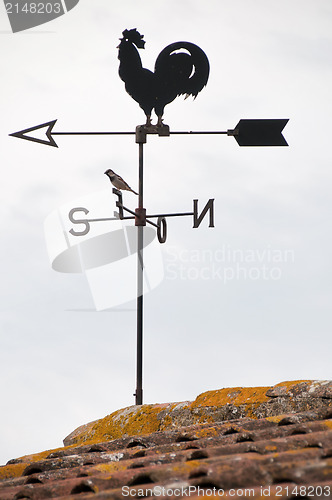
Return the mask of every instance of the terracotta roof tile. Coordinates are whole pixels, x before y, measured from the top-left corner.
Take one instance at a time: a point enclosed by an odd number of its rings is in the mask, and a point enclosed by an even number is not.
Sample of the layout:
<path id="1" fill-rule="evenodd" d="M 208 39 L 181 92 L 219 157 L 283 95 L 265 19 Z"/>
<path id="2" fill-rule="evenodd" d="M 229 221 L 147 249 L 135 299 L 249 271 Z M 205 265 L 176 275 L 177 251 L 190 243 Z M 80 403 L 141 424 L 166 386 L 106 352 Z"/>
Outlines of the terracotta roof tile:
<path id="1" fill-rule="evenodd" d="M 68 500 L 78 496 L 83 499 L 120 499 L 165 494 L 169 498 L 185 497 L 190 493 L 190 498 L 250 498 L 259 499 L 302 498 L 318 499 L 332 498 L 332 409 L 323 402 L 320 409 L 312 410 L 274 417 L 256 419 L 247 417 L 227 421 L 201 423 L 133 436 L 125 436 L 105 442 L 75 445 L 11 461 L 8 465 L 0 467 L 0 500 L 39 499 L 53 498 Z M 317 394 L 323 394 L 316 385 Z M 87 426 L 85 431 L 90 433 L 91 427 Z M 325 389 L 322 398 L 327 398 Z"/>

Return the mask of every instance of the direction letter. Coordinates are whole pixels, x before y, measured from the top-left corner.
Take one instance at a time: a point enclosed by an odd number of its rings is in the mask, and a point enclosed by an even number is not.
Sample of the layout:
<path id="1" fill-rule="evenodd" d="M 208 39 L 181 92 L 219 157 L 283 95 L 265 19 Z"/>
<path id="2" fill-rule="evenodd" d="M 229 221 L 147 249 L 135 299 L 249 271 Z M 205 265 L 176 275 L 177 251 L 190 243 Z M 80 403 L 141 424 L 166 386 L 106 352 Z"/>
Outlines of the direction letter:
<path id="1" fill-rule="evenodd" d="M 74 213 L 77 211 L 82 211 L 87 215 L 90 211 L 83 207 L 78 207 L 76 208 L 71 209 L 68 216 L 71 222 L 75 224 L 85 224 L 85 229 L 81 231 L 74 231 L 76 230 L 72 229 L 69 231 L 72 235 L 77 236 L 82 236 L 88 234 L 90 230 L 90 226 L 89 222 L 85 219 L 77 220 L 73 218 Z"/>
<path id="2" fill-rule="evenodd" d="M 123 213 L 123 202 L 122 195 L 121 191 L 120 191 L 113 187 L 112 192 L 118 197 L 118 201 L 116 203 L 117 208 L 119 208 L 119 212 L 114 212 L 114 216 L 123 219 L 124 214 Z"/>
<path id="3" fill-rule="evenodd" d="M 209 227 L 214 227 L 214 199 L 209 199 L 203 210 L 199 216 L 198 215 L 198 200 L 194 199 L 196 200 L 193 200 L 194 204 L 194 213 L 193 211 L 194 223 L 193 228 L 198 228 L 208 211 L 209 211 Z"/>
<path id="4" fill-rule="evenodd" d="M 157 224 L 158 225 L 157 232 L 158 239 L 160 243 L 164 243 L 166 242 L 167 234 L 167 225 L 166 218 L 162 217 L 158 217 Z"/>

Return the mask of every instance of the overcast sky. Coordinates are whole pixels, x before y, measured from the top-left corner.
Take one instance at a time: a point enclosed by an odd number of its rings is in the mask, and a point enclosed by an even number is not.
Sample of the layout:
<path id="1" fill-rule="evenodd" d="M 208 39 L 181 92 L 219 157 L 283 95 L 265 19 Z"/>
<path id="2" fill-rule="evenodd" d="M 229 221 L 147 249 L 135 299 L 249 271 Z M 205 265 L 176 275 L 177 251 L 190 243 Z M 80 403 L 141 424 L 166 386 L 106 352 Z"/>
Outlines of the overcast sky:
<path id="1" fill-rule="evenodd" d="M 120 173 L 136 190 L 138 149 L 133 137 L 83 137 L 57 136 L 58 149 L 10 137 L 10 133 L 58 118 L 55 131 L 132 131 L 146 120 L 143 111 L 126 93 L 118 74 L 117 46 L 123 29 L 137 28 L 146 38 L 145 50 L 139 50 L 145 67 L 152 69 L 157 55 L 167 44 L 184 39 L 197 44 L 207 53 L 211 68 L 209 83 L 196 100 L 179 98 L 166 108 L 164 120 L 174 130 L 226 130 L 235 126 L 240 118 L 290 118 L 284 132 L 289 148 L 240 148 L 231 136 L 172 136 L 168 138 L 148 137 L 145 153 L 145 204 L 149 212 L 191 211 L 194 197 L 203 207 L 209 198 L 215 198 L 215 229 L 208 228 L 206 218 L 198 229 L 192 229 L 191 218 L 168 219 L 168 240 L 161 248 L 165 275 L 160 285 L 144 297 L 144 403 L 191 400 L 206 390 L 240 386 L 268 386 L 287 380 L 331 378 L 331 171 L 332 5 L 330 0 L 205 0 L 133 1 L 83 0 L 69 13 L 45 25 L 12 35 L 4 7 L 0 4 L 1 94 L 1 328 L 0 369 L 1 376 L 0 463 L 25 454 L 62 446 L 62 439 L 78 426 L 135 403 L 136 309 L 135 300 L 97 313 L 85 275 L 61 273 L 52 270 L 44 237 L 45 217 L 63 205 L 111 187 L 103 173 L 109 167 Z M 133 209 L 137 198 L 126 192 L 123 199 Z M 121 279 L 108 284 L 112 289 L 123 286 Z"/>

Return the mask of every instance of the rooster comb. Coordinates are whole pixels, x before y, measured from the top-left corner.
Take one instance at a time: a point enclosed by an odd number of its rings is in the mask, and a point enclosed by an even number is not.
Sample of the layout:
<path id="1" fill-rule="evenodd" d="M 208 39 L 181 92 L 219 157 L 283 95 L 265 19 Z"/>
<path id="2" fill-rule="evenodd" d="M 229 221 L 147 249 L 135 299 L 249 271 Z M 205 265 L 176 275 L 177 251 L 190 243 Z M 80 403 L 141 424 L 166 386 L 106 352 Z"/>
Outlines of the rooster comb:
<path id="1" fill-rule="evenodd" d="M 144 46 L 146 42 L 143 40 L 144 36 L 139 33 L 136 28 L 135 29 L 127 30 L 127 29 L 122 32 L 123 38 L 123 39 L 133 43 L 134 44 L 139 48 L 144 48 Z"/>

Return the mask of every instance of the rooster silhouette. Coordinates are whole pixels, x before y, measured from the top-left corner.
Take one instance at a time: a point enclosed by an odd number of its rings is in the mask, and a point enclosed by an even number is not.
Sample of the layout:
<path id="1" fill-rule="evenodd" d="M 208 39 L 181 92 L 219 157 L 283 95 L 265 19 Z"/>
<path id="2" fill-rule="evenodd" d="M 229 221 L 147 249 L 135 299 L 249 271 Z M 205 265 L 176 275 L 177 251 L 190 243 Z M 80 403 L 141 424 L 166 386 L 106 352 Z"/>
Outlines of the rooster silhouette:
<path id="1" fill-rule="evenodd" d="M 158 117 L 157 126 L 163 126 L 162 120 L 165 106 L 171 102 L 179 95 L 191 96 L 195 98 L 207 83 L 209 75 L 209 61 L 203 50 L 193 43 L 181 41 L 170 44 L 162 50 L 156 60 L 154 73 L 143 67 L 137 48 L 144 49 L 145 42 L 142 35 L 135 29 L 122 31 L 123 38 L 120 39 L 118 59 L 120 60 L 119 73 L 121 80 L 125 82 L 125 88 L 129 95 L 138 103 L 145 113 L 147 126 L 151 126 L 151 114 L 153 109 Z"/>

